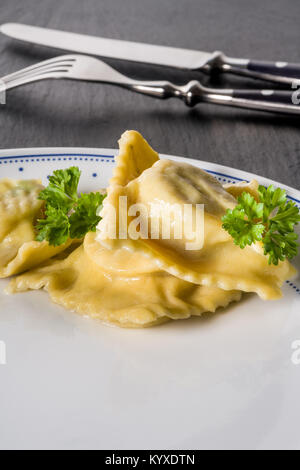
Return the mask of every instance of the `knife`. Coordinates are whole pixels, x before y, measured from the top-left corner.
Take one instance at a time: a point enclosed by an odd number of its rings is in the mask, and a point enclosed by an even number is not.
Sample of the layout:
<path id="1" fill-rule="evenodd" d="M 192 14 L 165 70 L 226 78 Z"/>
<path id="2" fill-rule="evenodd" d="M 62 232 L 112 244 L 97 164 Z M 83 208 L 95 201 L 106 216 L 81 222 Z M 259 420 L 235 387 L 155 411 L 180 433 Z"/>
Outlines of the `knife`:
<path id="1" fill-rule="evenodd" d="M 231 58 L 218 51 L 211 53 L 194 50 L 163 46 L 153 45 L 135 42 L 104 38 L 44 28 L 17 23 L 7 23 L 0 26 L 0 31 L 4 34 L 18 40 L 62 50 L 110 58 L 153 64 L 190 70 L 200 70 L 209 73 L 215 70 L 269 81 L 294 86 L 300 78 L 300 64 L 296 64 L 284 62 L 274 62 L 258 61 L 247 59 Z"/>

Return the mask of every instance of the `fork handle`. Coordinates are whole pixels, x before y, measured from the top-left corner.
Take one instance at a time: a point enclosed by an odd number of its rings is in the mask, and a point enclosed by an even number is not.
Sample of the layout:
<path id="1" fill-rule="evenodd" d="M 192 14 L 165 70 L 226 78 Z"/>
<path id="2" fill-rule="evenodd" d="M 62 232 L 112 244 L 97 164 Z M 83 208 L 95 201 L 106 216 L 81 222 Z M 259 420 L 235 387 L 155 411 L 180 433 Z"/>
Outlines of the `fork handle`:
<path id="1" fill-rule="evenodd" d="M 197 81 L 192 81 L 184 86 L 178 86 L 168 82 L 137 82 L 126 87 L 134 91 L 154 97 L 164 99 L 173 98 L 173 97 L 181 99 L 188 106 L 192 107 L 201 102 L 205 102 L 243 108 L 271 112 L 300 115 L 300 91 L 260 90 L 241 90 L 219 89 L 213 89 L 204 87 Z"/>
<path id="2" fill-rule="evenodd" d="M 103 80 L 103 83 L 112 84 L 126 88 L 136 92 L 142 94 L 162 99 L 177 98 L 181 99 L 186 105 L 192 107 L 201 102 L 205 102 L 249 109 L 253 109 L 263 111 L 300 115 L 300 92 L 297 90 L 292 91 L 264 90 L 244 90 L 214 89 L 203 87 L 199 81 L 192 81 L 183 86 L 178 86 L 170 82 L 164 81 L 142 82 L 133 80 L 118 74 L 118 78 L 113 82 L 109 80 Z M 4 79 L 3 84 L 6 90 L 14 88 L 30 83 L 46 79 L 65 78 L 70 78 L 66 76 L 62 77 L 60 72 L 56 73 L 44 73 L 42 76 L 38 73 L 32 73 L 27 76 L 8 81 Z"/>
<path id="3" fill-rule="evenodd" d="M 299 93 L 295 91 L 267 90 L 225 90 L 227 94 L 223 94 L 222 91 L 209 90 L 204 94 L 203 99 L 205 101 L 217 104 L 222 104 L 230 106 L 262 111 L 289 114 L 300 115 L 300 101 L 298 97 Z"/>

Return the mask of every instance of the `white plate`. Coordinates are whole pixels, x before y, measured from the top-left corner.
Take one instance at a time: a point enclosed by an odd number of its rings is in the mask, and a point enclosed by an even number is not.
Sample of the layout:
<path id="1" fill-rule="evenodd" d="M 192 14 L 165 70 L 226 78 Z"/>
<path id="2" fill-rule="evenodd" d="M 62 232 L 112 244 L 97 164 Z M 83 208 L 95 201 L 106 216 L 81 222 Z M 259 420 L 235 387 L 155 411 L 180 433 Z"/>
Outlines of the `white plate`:
<path id="1" fill-rule="evenodd" d="M 300 365 L 293 364 L 292 357 L 297 358 L 291 344 L 300 338 L 300 280 L 285 284 L 283 300 L 265 303 L 254 295 L 246 295 L 241 303 L 235 304 L 213 316 L 172 323 L 146 330 L 127 330 L 107 327 L 99 322 L 78 316 L 50 303 L 48 296 L 45 292 L 35 292 L 6 297 L 2 292 L 8 281 L 0 281 L 0 340 L 6 343 L 7 365 L 0 365 L 0 445 L 2 449 L 38 448 L 75 449 L 151 449 L 278 448 L 291 449 L 300 448 Z M 83 171 L 81 190 L 91 190 L 106 186 L 113 169 L 115 151 L 102 149 L 55 149 L 4 150 L 0 154 L 0 177 L 25 178 L 46 178 L 54 169 L 76 165 Z M 190 160 L 195 165 L 210 171 L 223 182 L 251 179 L 253 175 L 214 164 Z M 289 196 L 300 205 L 300 192 L 287 187 Z M 257 177 L 262 184 L 270 184 L 269 180 Z M 295 264 L 300 267 L 299 256 Z"/>

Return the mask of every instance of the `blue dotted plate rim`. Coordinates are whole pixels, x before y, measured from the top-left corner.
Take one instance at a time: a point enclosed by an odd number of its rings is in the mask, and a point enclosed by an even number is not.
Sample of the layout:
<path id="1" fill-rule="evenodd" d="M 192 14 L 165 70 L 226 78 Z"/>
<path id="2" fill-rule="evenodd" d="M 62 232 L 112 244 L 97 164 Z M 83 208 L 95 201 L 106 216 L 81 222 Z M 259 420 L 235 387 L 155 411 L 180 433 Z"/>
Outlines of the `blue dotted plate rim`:
<path id="1" fill-rule="evenodd" d="M 115 155 L 107 155 L 92 153 L 77 153 L 73 152 L 57 153 L 40 153 L 36 154 L 3 156 L 0 157 L 0 165 L 4 164 L 21 163 L 39 162 L 52 161 L 93 161 L 100 162 L 115 163 Z M 239 181 L 243 181 L 250 182 L 246 179 L 213 170 L 202 168 L 209 173 L 217 176 L 219 180 L 224 181 L 224 182 L 233 180 L 235 180 L 231 182 Z M 287 197 L 295 202 L 300 205 L 300 199 L 288 195 Z M 191 160 L 190 158 L 185 160 Z M 181 158 L 185 159 L 184 157 Z"/>

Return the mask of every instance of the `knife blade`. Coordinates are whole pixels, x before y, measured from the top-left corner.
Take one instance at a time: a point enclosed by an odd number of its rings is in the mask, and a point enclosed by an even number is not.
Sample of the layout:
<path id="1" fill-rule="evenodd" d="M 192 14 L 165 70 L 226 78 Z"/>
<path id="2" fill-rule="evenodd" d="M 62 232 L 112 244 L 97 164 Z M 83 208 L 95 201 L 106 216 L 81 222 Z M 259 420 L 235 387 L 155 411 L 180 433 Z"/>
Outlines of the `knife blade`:
<path id="1" fill-rule="evenodd" d="M 190 70 L 201 70 L 209 73 L 214 70 L 255 78 L 296 87 L 299 86 L 300 74 L 300 64 L 294 64 L 281 61 L 274 62 L 235 58 L 231 58 L 218 51 L 212 53 L 195 50 L 164 46 L 105 38 L 33 26 L 17 23 L 7 23 L 0 26 L 0 32 L 10 37 L 18 40 L 62 50 L 104 57 L 171 67 Z"/>
<path id="2" fill-rule="evenodd" d="M 161 65 L 165 66 L 188 69 L 196 69 L 205 66 L 212 58 L 214 54 L 200 51 L 172 47 L 158 46 L 135 42 L 103 38 L 87 35 L 44 28 L 16 23 L 7 23 L 0 26 L 0 31 L 4 34 L 18 40 L 62 50 L 110 58 Z"/>

